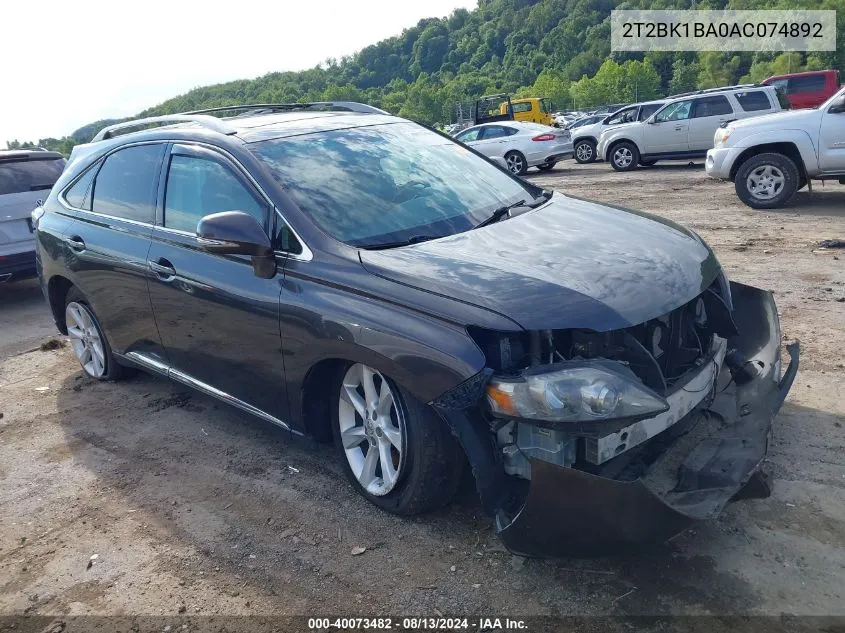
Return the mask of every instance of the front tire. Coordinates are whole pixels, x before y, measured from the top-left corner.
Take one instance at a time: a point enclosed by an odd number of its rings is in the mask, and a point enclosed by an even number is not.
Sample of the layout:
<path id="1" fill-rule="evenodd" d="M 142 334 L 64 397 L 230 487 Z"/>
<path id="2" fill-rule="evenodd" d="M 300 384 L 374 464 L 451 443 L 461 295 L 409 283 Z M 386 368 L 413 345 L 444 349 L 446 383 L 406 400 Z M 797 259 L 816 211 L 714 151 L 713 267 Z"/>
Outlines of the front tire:
<path id="1" fill-rule="evenodd" d="M 636 145 L 628 141 L 624 141 L 615 145 L 610 149 L 609 156 L 612 167 L 617 171 L 630 171 L 637 168 L 639 160 L 639 152 Z"/>
<path id="2" fill-rule="evenodd" d="M 107 339 L 94 312 L 83 295 L 75 288 L 71 288 L 67 295 L 65 303 L 65 321 L 72 350 L 83 370 L 90 377 L 97 380 L 118 380 L 124 378 L 127 374 L 126 369 L 117 362 Z"/>
<path id="3" fill-rule="evenodd" d="M 597 157 L 596 152 L 596 144 L 590 140 L 582 140 L 575 145 L 574 152 L 576 161 L 580 164 L 585 164 L 595 162 Z"/>
<path id="4" fill-rule="evenodd" d="M 752 157 L 741 165 L 735 176 L 735 189 L 738 196 L 749 207 L 757 209 L 771 209 L 783 206 L 793 197 L 799 187 L 800 176 L 797 166 L 789 157 L 776 153 L 763 153 Z"/>
<path id="5" fill-rule="evenodd" d="M 516 175 L 524 175 L 528 169 L 528 165 L 524 155 L 517 151 L 512 151 L 505 154 L 505 159 L 509 170 Z"/>
<path id="6" fill-rule="evenodd" d="M 460 448 L 444 422 L 430 409 L 377 370 L 359 363 L 346 366 L 337 374 L 334 383 L 335 404 L 332 408 L 332 425 L 336 446 L 348 478 L 359 493 L 372 503 L 393 514 L 410 515 L 426 512 L 442 506 L 452 499 L 460 483 L 463 464 Z"/>

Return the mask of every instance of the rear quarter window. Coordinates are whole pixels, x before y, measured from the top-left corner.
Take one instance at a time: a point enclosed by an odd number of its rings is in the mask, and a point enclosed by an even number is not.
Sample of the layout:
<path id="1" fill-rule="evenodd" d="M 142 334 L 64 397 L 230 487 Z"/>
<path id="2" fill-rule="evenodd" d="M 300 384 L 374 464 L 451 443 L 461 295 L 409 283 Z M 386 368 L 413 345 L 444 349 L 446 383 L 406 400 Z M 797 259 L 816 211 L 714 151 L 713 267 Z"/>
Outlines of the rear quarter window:
<path id="1" fill-rule="evenodd" d="M 825 75 L 815 75 L 790 78 L 788 82 L 788 94 L 820 92 L 825 90 L 826 86 L 826 82 Z"/>
<path id="2" fill-rule="evenodd" d="M 59 158 L 41 159 L 37 157 L 23 160 L 0 160 L 0 195 L 42 190 L 49 191 L 58 179 L 65 167 L 65 159 Z"/>
<path id="3" fill-rule="evenodd" d="M 745 111 L 757 111 L 770 109 L 772 107 L 768 97 L 764 91 L 758 90 L 753 91 L 739 92 L 734 95 L 741 107 Z"/>

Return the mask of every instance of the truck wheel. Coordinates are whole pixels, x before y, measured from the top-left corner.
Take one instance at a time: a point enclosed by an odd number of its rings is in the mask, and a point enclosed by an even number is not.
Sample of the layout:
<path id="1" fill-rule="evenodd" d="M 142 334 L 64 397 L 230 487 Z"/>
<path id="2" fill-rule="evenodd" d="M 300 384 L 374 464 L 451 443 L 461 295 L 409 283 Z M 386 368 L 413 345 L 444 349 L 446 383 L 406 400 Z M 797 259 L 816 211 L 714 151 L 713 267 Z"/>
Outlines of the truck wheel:
<path id="1" fill-rule="evenodd" d="M 628 141 L 623 141 L 613 146 L 609 151 L 611 166 L 618 171 L 629 171 L 637 168 L 639 160 L 639 152 L 636 146 L 632 143 Z"/>
<path id="2" fill-rule="evenodd" d="M 393 514 L 412 515 L 436 509 L 450 501 L 458 488 L 463 468 L 463 457 L 460 447 L 447 426 L 431 408 L 420 402 L 377 370 L 360 363 L 345 366 L 336 376 L 333 391 L 335 397 L 332 413 L 335 443 L 348 478 L 359 493 L 372 503 Z"/>
<path id="3" fill-rule="evenodd" d="M 737 195 L 747 205 L 756 209 L 767 209 L 778 208 L 786 204 L 793 196 L 798 189 L 800 176 L 795 163 L 787 156 L 777 153 L 763 153 L 752 157 L 742 164 L 736 174 L 734 181 Z"/>
<path id="4" fill-rule="evenodd" d="M 576 144 L 574 149 L 576 161 L 580 164 L 593 163 L 596 159 L 596 144 L 590 140 L 581 140 Z"/>

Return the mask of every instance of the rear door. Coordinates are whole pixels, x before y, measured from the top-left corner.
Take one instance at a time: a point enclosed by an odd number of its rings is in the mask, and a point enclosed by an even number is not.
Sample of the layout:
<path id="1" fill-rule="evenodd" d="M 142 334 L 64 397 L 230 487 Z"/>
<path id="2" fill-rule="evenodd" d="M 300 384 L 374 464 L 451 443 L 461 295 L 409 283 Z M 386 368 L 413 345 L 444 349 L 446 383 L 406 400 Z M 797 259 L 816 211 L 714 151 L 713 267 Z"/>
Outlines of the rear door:
<path id="1" fill-rule="evenodd" d="M 482 129 L 478 141 L 472 146 L 486 156 L 502 156 L 506 153 L 507 137 L 512 136 L 517 133 L 516 129 L 512 127 L 499 125 L 488 125 Z"/>
<path id="2" fill-rule="evenodd" d="M 694 100 L 689 126 L 688 142 L 690 151 L 697 152 L 704 152 L 713 147 L 715 132 L 722 124 L 737 117 L 726 95 L 711 95 Z"/>
<path id="3" fill-rule="evenodd" d="M 271 206 L 242 168 L 225 154 L 205 146 L 174 144 L 170 150 L 163 173 L 157 225 L 154 230 L 147 264 L 151 270 L 150 297 L 161 337 L 172 371 L 182 380 L 207 391 L 211 389 L 237 406 L 253 407 L 277 420 L 287 418 L 279 324 L 279 306 L 282 276 L 281 269 L 270 279 L 255 276 L 250 256 L 213 254 L 200 248 L 196 234 L 197 224 L 203 216 L 217 212 L 237 210 L 252 214 L 268 232 L 272 224 Z"/>
<path id="4" fill-rule="evenodd" d="M 652 123 L 643 123 L 643 145 L 641 149 L 641 154 L 683 153 L 689 151 L 688 135 L 693 101 L 688 99 L 669 104 L 655 115 Z"/>
<path id="5" fill-rule="evenodd" d="M 60 196 L 61 203 L 75 211 L 75 220 L 64 233 L 67 266 L 71 272 L 71 278 L 90 303 L 98 317 L 113 350 L 121 354 L 140 352 L 162 360 L 160 343 L 149 301 L 147 257 L 155 215 L 155 203 L 161 166 L 167 144 L 159 142 L 125 146 L 111 153 L 85 173 Z"/>

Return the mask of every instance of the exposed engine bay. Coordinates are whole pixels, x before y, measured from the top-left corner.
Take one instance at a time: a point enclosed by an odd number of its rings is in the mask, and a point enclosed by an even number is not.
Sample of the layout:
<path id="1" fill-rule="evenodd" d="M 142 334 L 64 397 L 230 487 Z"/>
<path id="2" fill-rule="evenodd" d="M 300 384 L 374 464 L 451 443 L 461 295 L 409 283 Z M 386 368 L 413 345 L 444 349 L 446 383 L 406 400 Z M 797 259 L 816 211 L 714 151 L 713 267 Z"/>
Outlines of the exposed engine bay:
<path id="1" fill-rule="evenodd" d="M 721 276 L 704 293 L 669 313 L 630 328 L 607 332 L 580 330 L 549 330 L 504 336 L 486 343 L 487 359 L 498 375 L 519 377 L 566 368 L 574 361 L 591 361 L 616 365 L 613 369 L 627 375 L 667 402 L 667 409 L 648 419 L 618 417 L 562 424 L 495 418 L 491 420 L 502 455 L 505 473 L 530 480 L 530 459 L 538 459 L 563 467 L 578 466 L 591 471 L 641 444 L 670 427 L 713 395 L 726 350 L 726 338 L 737 332 L 730 314 L 730 294 Z M 587 397 L 593 409 L 604 406 L 607 400 L 621 397 L 611 386 L 581 388 L 581 398 Z"/>

